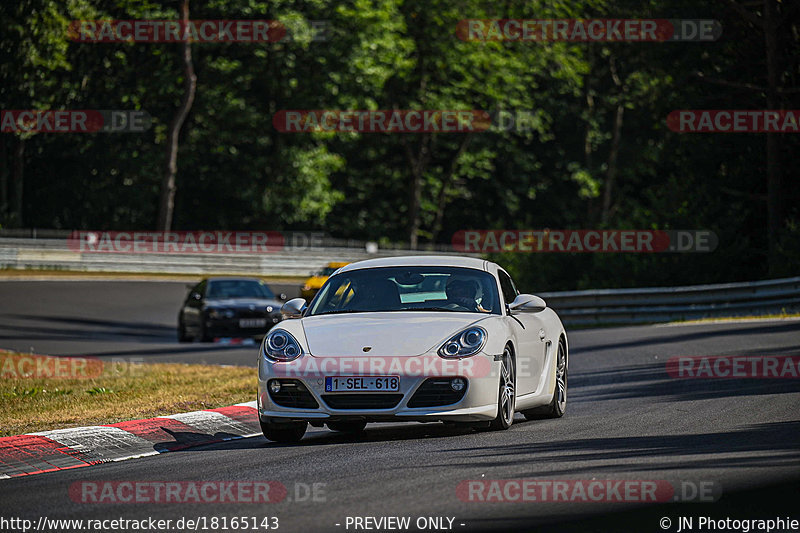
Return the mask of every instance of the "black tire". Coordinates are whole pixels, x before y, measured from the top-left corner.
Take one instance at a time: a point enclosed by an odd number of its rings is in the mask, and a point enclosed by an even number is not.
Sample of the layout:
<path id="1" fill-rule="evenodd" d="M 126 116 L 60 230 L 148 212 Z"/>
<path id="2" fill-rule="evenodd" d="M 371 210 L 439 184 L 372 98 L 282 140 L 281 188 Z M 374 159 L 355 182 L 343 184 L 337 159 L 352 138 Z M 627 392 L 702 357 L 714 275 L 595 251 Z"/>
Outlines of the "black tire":
<path id="1" fill-rule="evenodd" d="M 265 438 L 271 441 L 282 443 L 295 443 L 300 441 L 305 433 L 307 428 L 307 422 L 270 423 L 260 422 L 261 428 Z"/>
<path id="2" fill-rule="evenodd" d="M 512 425 L 515 412 L 515 402 L 516 396 L 515 391 L 516 379 L 514 359 L 510 346 L 507 345 L 503 351 L 501 370 L 499 378 L 498 410 L 497 417 L 490 422 L 490 430 L 506 430 Z"/>
<path id="3" fill-rule="evenodd" d="M 339 432 L 350 433 L 358 433 L 364 430 L 368 422 L 364 421 L 354 420 L 356 421 L 333 421 L 326 424 L 330 430 Z"/>
<path id="4" fill-rule="evenodd" d="M 566 350 L 563 341 L 559 340 L 558 350 L 555 373 L 556 386 L 551 400 L 549 404 L 544 406 L 522 411 L 523 414 L 527 420 L 535 420 L 551 418 L 559 418 L 563 416 L 566 410 L 567 394 L 567 384 L 568 372 Z"/>
<path id="5" fill-rule="evenodd" d="M 181 320 L 179 323 L 177 333 L 178 343 L 186 343 L 192 340 L 187 334 L 185 326 Z"/>

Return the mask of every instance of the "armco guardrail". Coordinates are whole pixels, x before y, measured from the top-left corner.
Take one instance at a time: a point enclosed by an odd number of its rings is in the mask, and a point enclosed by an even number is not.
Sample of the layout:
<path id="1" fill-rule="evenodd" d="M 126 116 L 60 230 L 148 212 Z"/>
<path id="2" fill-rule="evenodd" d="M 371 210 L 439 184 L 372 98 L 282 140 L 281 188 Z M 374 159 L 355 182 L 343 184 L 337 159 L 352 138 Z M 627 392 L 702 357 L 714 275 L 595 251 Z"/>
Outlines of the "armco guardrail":
<path id="1" fill-rule="evenodd" d="M 648 323 L 707 318 L 753 315 L 800 311 L 800 277 L 753 282 L 675 287 L 594 290 L 540 293 L 550 307 L 557 311 L 565 324 L 576 325 L 594 325 Z"/>
<path id="2" fill-rule="evenodd" d="M 388 249 L 379 249 L 372 254 L 363 247 L 330 246 L 270 252 L 260 254 L 238 253 L 190 253 L 186 254 L 144 253 L 110 253 L 82 252 L 70 249 L 65 238 L 0 238 L 0 269 L 63 270 L 83 272 L 132 272 L 136 273 L 229 274 L 272 276 L 306 276 L 332 260 L 350 262 L 371 258 L 415 254 L 419 255 L 448 253 L 440 251 Z"/>
<path id="3" fill-rule="evenodd" d="M 172 273 L 205 275 L 221 273 L 270 276 L 304 276 L 330 261 L 356 261 L 369 258 L 416 254 L 444 254 L 444 251 L 415 251 L 395 249 L 381 249 L 374 253 L 368 253 L 365 247 L 330 246 L 257 254 L 216 254 L 200 253 L 182 254 L 84 253 L 68 249 L 66 238 L 46 238 L 0 238 L 0 268 L 105 272 Z M 568 325 L 597 325 L 646 323 L 800 311 L 800 277 L 752 282 L 678 287 L 594 290 L 539 293 Z"/>

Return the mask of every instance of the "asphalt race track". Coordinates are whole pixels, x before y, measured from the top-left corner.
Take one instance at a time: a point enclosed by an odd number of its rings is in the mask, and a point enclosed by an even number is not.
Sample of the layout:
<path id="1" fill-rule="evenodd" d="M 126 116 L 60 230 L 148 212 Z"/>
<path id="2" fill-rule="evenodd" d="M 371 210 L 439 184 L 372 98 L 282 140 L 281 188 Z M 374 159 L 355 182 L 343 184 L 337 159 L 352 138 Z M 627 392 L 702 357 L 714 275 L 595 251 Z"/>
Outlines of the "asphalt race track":
<path id="1" fill-rule="evenodd" d="M 0 281 L 0 348 L 51 355 L 93 356 L 104 358 L 117 358 L 141 362 L 172 362 L 228 364 L 253 366 L 256 349 L 252 346 L 244 346 L 203 343 L 179 344 L 176 340 L 177 315 L 188 290 L 185 282 L 109 281 Z M 299 285 L 269 284 L 276 294 L 284 293 L 290 298 L 299 296 Z"/>
<path id="2" fill-rule="evenodd" d="M 497 530 L 568 531 L 676 531 L 679 516 L 725 518 L 800 517 L 800 379 L 673 379 L 664 370 L 668 357 L 696 355 L 800 355 L 800 320 L 580 330 L 570 332 L 569 410 L 561 420 L 526 421 L 519 414 L 511 430 L 493 433 L 451 429 L 440 424 L 382 424 L 354 437 L 312 428 L 299 445 L 276 445 L 258 437 L 117 463 L 0 481 L 0 496 L 5 515 L 30 518 L 128 519 L 278 516 L 281 531 L 356 531 L 346 517 L 411 516 L 412 532 L 419 517 L 451 517 L 453 531 Z M 180 345 L 174 341 L 174 318 L 185 290 L 183 284 L 135 282 L 15 282 L 0 282 L 0 348 L 33 349 L 35 353 L 136 357 L 149 361 L 175 361 L 254 365 L 255 347 Z M 522 479 L 567 480 L 667 480 L 675 487 L 714 487 L 716 502 L 656 505 L 591 502 L 477 502 L 460 500 L 456 487 L 464 480 Z M 287 498 L 278 503 L 74 503 L 67 492 L 73 482 L 86 481 L 278 481 L 288 489 Z M 659 523 L 665 516 L 673 523 L 664 530 Z M 317 483 L 316 502 L 311 494 Z"/>

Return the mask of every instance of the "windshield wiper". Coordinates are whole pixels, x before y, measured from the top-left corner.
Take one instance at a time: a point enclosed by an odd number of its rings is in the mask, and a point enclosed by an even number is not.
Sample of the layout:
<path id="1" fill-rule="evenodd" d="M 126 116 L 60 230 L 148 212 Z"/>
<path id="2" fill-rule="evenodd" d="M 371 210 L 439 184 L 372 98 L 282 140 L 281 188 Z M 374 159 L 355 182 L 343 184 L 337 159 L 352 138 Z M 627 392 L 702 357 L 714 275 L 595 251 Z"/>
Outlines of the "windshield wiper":
<path id="1" fill-rule="evenodd" d="M 412 308 L 404 309 L 404 311 L 433 311 L 454 312 L 470 312 L 468 311 L 460 311 L 455 309 L 451 309 L 440 307 L 423 307 L 419 308 Z"/>
<path id="2" fill-rule="evenodd" d="M 336 310 L 318 313 L 311 315 L 312 316 L 317 316 L 333 314 L 356 313 L 362 313 L 367 312 L 369 311 L 361 310 L 355 310 L 347 309 L 345 310 Z"/>

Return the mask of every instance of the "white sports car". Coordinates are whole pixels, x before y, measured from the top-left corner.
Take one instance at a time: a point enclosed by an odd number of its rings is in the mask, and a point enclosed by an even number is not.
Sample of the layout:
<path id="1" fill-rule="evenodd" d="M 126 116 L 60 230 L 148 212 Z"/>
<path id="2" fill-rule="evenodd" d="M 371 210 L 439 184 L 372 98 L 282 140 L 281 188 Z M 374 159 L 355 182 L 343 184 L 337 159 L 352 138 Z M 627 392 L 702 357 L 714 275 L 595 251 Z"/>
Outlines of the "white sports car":
<path id="1" fill-rule="evenodd" d="M 260 347 L 258 370 L 258 408 L 264 437 L 279 442 L 299 441 L 309 425 L 347 432 L 361 431 L 369 421 L 436 421 L 507 430 L 518 410 L 527 418 L 562 417 L 566 407 L 569 351 L 566 332 L 556 313 L 538 296 L 518 293 L 509 275 L 496 264 L 481 259 L 446 256 L 423 256 L 373 259 L 350 264 L 334 272 L 309 305 L 301 298 L 290 300 L 281 309 L 286 319 L 267 333 Z"/>

